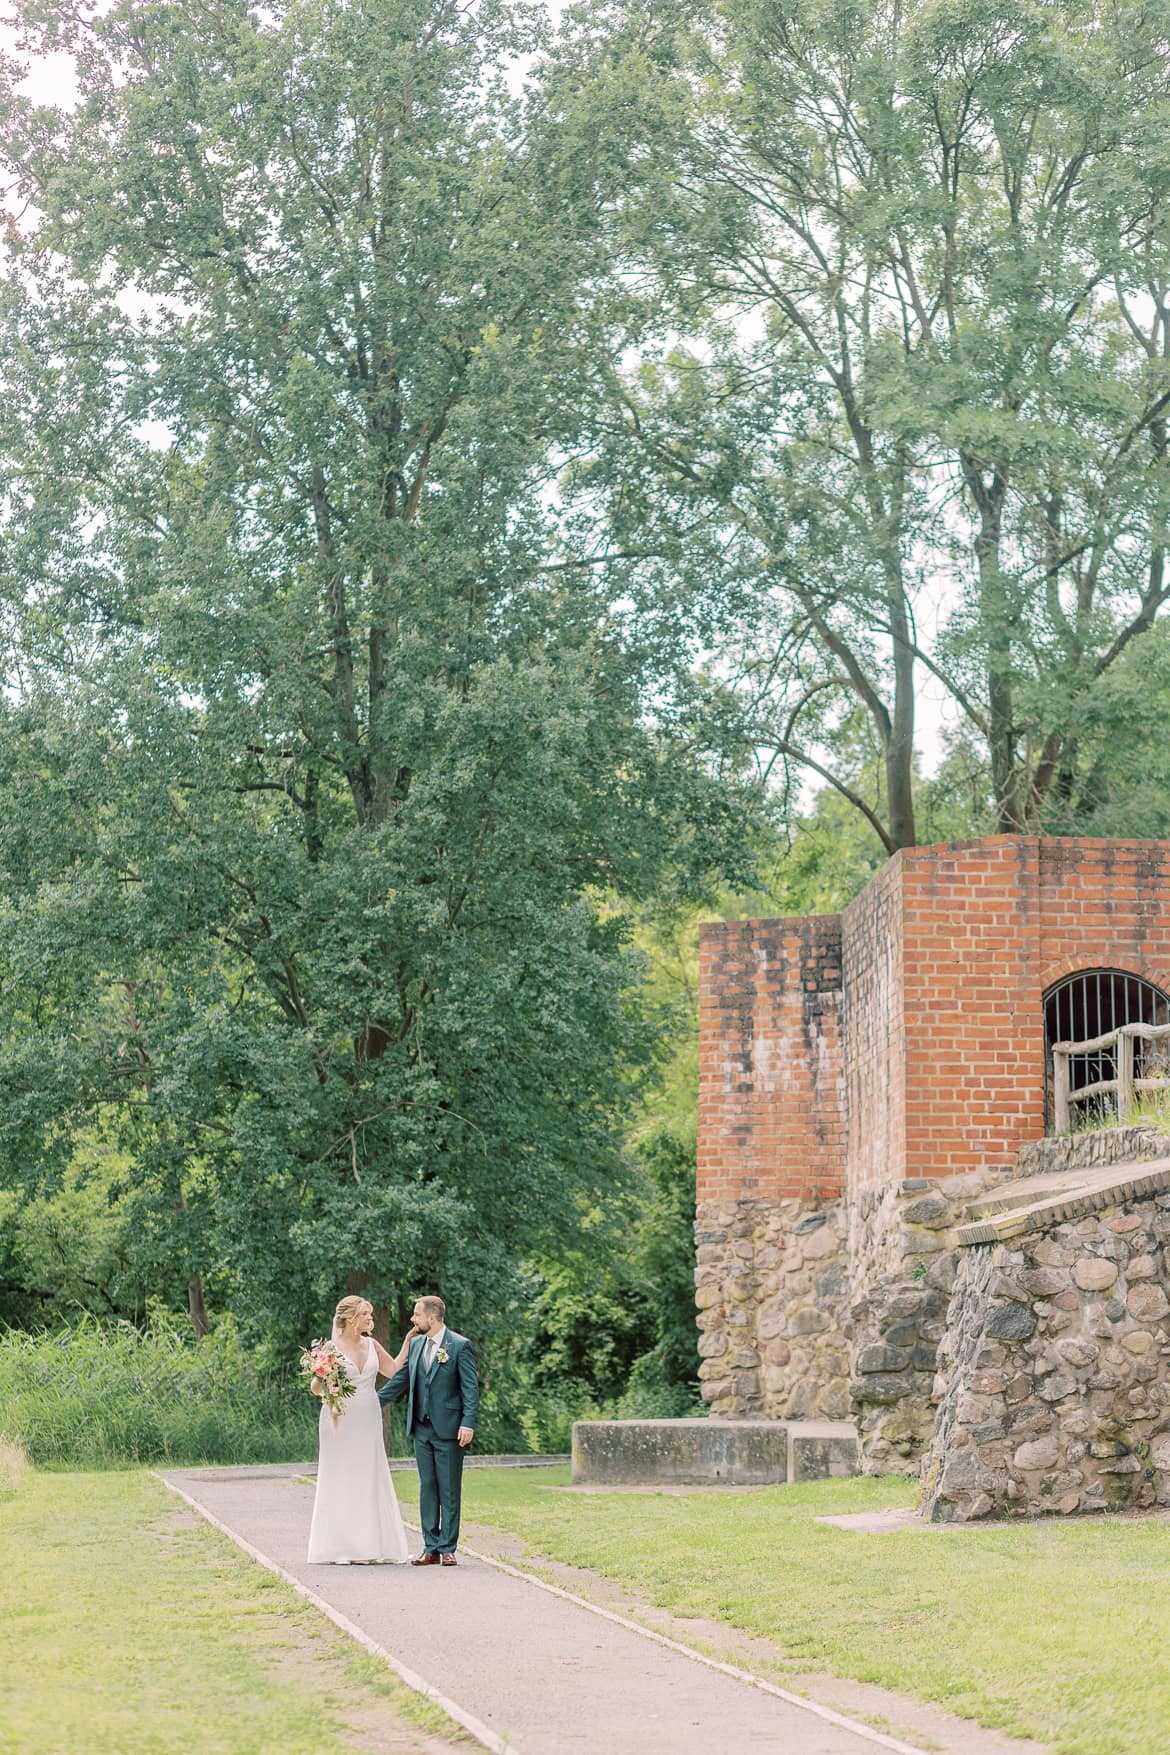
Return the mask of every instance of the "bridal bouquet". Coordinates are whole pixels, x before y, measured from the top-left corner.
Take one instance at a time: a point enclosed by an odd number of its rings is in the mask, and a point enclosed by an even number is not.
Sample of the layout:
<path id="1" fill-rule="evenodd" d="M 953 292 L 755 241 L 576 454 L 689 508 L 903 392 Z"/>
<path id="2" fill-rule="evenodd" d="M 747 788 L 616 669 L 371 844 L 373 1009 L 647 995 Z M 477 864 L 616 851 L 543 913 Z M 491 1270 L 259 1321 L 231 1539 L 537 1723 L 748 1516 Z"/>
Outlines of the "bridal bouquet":
<path id="1" fill-rule="evenodd" d="M 307 1382 L 310 1392 L 322 1400 L 335 1424 L 344 1410 L 345 1401 L 353 1394 L 356 1386 L 332 1340 L 314 1340 L 309 1347 L 302 1350 L 300 1357 L 299 1374 Z"/>

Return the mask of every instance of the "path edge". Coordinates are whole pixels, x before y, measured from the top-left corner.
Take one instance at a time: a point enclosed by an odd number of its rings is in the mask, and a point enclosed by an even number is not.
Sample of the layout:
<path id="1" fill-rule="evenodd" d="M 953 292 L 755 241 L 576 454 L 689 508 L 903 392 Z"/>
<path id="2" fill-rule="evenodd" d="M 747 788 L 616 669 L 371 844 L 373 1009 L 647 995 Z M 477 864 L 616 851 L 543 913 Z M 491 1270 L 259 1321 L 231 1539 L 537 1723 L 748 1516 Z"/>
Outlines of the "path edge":
<path id="1" fill-rule="evenodd" d="M 463 1543 L 461 1551 L 483 1563 L 576 1605 L 685 1657 L 792 1705 L 896 1755 L 927 1755 L 922 1745 L 910 1745 L 825 1706 L 787 1690 L 750 1672 L 707 1655 L 629 1618 Z"/>
<path id="2" fill-rule="evenodd" d="M 158 1470 L 149 1470 L 150 1474 L 168 1490 L 180 1498 L 205 1521 L 224 1535 L 253 1560 L 279 1577 L 348 1636 L 354 1639 L 370 1653 L 385 1662 L 406 1686 L 430 1700 L 494 1755 L 520 1755 L 515 1743 L 501 1737 L 474 1715 L 442 1693 L 309 1587 L 232 1529 L 182 1488 Z M 922 1755 L 922 1751 L 912 1751 L 908 1755 Z"/>
<path id="3" fill-rule="evenodd" d="M 629 1618 L 464 1543 L 461 1552 L 490 1567 L 566 1601 L 643 1638 L 793 1706 L 895 1755 L 926 1755 L 922 1745 L 911 1745 L 741 1668 L 715 1658 Z M 450 1700 L 311 1589 L 229 1527 L 184 1490 L 156 1469 L 149 1472 L 252 1558 L 288 1583 L 298 1595 L 310 1602 L 344 1632 L 387 1664 L 407 1686 L 434 1702 L 495 1755 L 521 1755 L 515 1743 L 502 1738 L 471 1713 Z"/>

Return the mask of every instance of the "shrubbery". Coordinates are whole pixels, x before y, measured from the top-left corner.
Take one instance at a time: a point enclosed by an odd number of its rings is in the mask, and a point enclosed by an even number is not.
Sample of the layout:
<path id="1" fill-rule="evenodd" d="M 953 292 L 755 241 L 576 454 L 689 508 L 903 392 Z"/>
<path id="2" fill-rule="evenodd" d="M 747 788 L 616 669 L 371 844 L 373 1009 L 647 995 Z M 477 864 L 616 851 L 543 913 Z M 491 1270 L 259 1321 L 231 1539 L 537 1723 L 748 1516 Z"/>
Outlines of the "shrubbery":
<path id="1" fill-rule="evenodd" d="M 101 1322 L 88 1316 L 57 1330 L 0 1330 L 0 1477 L 21 1458 L 49 1468 L 100 1468 L 147 1464 L 234 1464 L 313 1460 L 318 1410 L 290 1368 L 264 1349 L 245 1348 L 230 1318 L 220 1319 L 211 1335 L 196 1345 L 186 1320 L 155 1306 L 145 1330 L 123 1321 Z M 488 1371 L 476 1438 L 478 1454 L 568 1451 L 574 1418 L 690 1412 L 689 1399 L 680 1388 L 632 1389 L 621 1402 L 602 1405 L 554 1387 L 515 1382 L 510 1372 L 494 1382 Z M 393 1409 L 393 1453 L 407 1453 L 401 1402 Z"/>
<path id="2" fill-rule="evenodd" d="M 316 1455 L 316 1407 L 294 1375 L 296 1322 L 260 1339 L 245 1336 L 215 1297 L 212 1334 L 196 1345 L 189 1318 L 159 1298 L 144 1300 L 145 1283 L 111 1312 L 108 1307 L 130 1284 L 120 1266 L 131 1255 L 127 1218 L 110 1203 L 113 1174 L 45 1200 L 0 1199 L 8 1246 L 0 1286 L 37 1285 L 42 1317 L 34 1330 L 32 1296 L 0 1301 L 0 1451 L 8 1440 L 39 1466 L 93 1468 L 134 1465 L 311 1461 Z M 582 1228 L 582 1245 L 519 1269 L 504 1308 L 467 1308 L 456 1287 L 452 1320 L 476 1340 L 482 1386 L 475 1450 L 479 1455 L 568 1452 L 574 1419 L 674 1417 L 703 1412 L 697 1396 L 692 1270 L 694 1135 L 659 1125 L 638 1142 L 629 1186 Z M 391 1414 L 391 1451 L 408 1454 L 402 1402 Z"/>
<path id="3" fill-rule="evenodd" d="M 86 1318 L 67 1328 L 38 1332 L 6 1331 L 0 1335 L 0 1437 L 22 1446 L 35 1465 L 96 1468 L 137 1463 L 235 1463 L 304 1459 L 315 1451 L 313 1408 L 290 1376 L 259 1353 L 245 1350 L 231 1321 L 221 1321 L 207 1339 L 195 1346 L 184 1322 L 158 1310 L 144 1331 L 125 1321 L 106 1324 Z"/>

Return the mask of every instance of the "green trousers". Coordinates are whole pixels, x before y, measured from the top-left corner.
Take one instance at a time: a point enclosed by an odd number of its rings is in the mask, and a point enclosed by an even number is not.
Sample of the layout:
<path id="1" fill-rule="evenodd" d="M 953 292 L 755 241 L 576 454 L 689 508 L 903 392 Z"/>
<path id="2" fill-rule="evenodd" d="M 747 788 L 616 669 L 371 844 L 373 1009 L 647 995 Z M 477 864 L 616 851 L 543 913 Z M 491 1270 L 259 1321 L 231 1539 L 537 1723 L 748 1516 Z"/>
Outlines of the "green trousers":
<path id="1" fill-rule="evenodd" d="M 430 1552 L 455 1553 L 458 1544 L 464 1451 L 455 1439 L 448 1440 L 438 1437 L 429 1425 L 414 1428 L 413 1442 L 420 1483 L 419 1506 L 425 1549 Z"/>

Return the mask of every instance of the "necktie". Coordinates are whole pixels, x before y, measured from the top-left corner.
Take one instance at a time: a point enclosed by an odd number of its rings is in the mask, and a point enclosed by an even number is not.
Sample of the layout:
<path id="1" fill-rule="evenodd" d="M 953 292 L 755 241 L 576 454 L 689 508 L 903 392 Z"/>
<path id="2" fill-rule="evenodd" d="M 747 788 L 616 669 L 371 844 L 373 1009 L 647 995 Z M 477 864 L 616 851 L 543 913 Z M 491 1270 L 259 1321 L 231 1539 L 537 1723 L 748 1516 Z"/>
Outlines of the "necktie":
<path id="1" fill-rule="evenodd" d="M 437 1351 L 437 1343 L 433 1337 L 427 1339 L 424 1358 L 424 1369 L 429 1372 L 433 1364 L 436 1351 Z"/>

